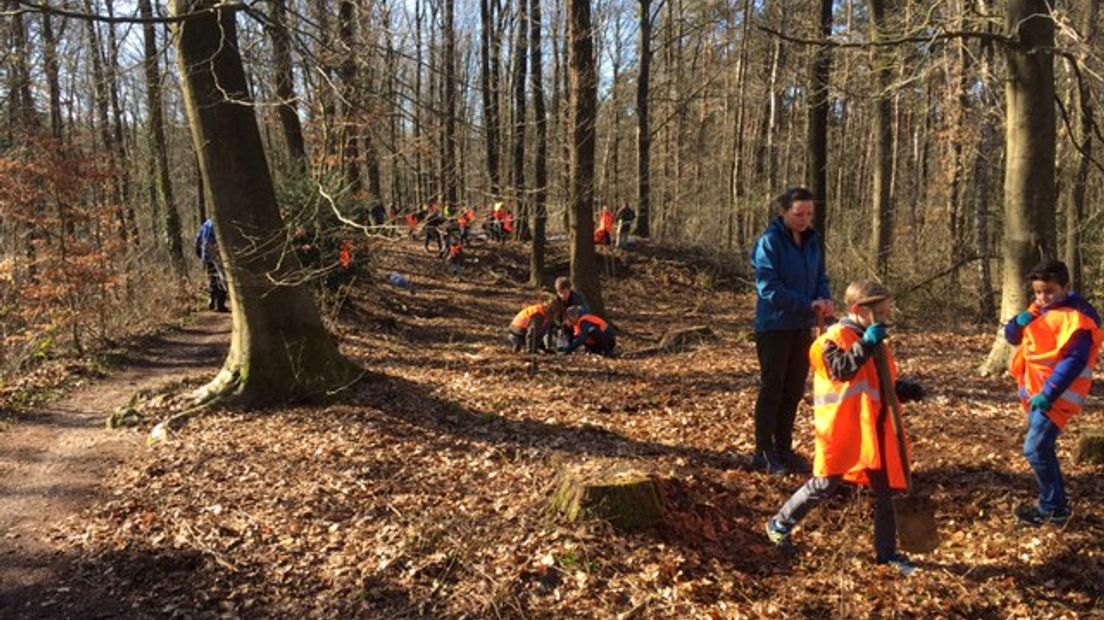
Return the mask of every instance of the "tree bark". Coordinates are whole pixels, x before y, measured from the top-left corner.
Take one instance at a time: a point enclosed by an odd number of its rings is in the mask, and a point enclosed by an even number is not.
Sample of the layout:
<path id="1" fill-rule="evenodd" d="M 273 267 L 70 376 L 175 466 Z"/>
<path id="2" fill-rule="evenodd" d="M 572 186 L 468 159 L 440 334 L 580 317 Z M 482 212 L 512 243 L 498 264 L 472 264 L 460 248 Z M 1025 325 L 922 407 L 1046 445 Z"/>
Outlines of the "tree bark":
<path id="1" fill-rule="evenodd" d="M 547 121 L 542 81 L 541 16 L 540 0 L 531 0 L 530 13 L 530 55 L 531 65 L 530 72 L 536 137 L 534 171 L 533 230 L 530 263 L 530 286 L 541 287 L 544 282 L 545 250 L 547 209 Z"/>
<path id="2" fill-rule="evenodd" d="M 874 258 L 876 273 L 883 281 L 888 278 L 893 239 L 893 211 L 891 185 L 894 149 L 892 100 L 888 91 L 892 86 L 892 50 L 878 49 L 873 51 L 875 62 L 875 86 L 878 90 L 875 121 L 876 135 L 874 140 L 873 211 L 871 253 Z M 872 14 L 871 40 L 877 42 L 884 38 L 887 31 L 887 5 L 892 0 L 869 0 L 870 10 Z"/>
<path id="3" fill-rule="evenodd" d="M 60 142 L 63 132 L 63 122 L 61 108 L 61 100 L 59 76 L 59 69 L 57 57 L 57 42 L 53 31 L 52 20 L 52 15 L 45 11 L 42 15 L 42 29 L 44 53 L 44 65 L 46 76 L 49 101 L 51 136 L 56 140 Z"/>
<path id="4" fill-rule="evenodd" d="M 293 170 L 300 172 L 305 171 L 306 159 L 306 150 L 303 132 L 297 108 L 297 100 L 295 92 L 290 41 L 287 19 L 286 0 L 272 0 L 272 25 L 269 29 L 272 42 L 275 77 L 275 89 L 278 100 L 277 109 Z"/>
<path id="5" fill-rule="evenodd" d="M 568 0 L 568 37 L 570 53 L 572 122 L 571 179 L 570 261 L 572 283 L 588 300 L 594 313 L 605 317 L 605 312 L 595 260 L 593 211 L 595 152 L 597 105 L 597 70 L 594 52 L 590 0 Z"/>
<path id="6" fill-rule="evenodd" d="M 815 197 L 816 205 L 814 226 L 821 234 L 821 242 L 824 243 L 827 235 L 828 197 L 828 133 L 829 87 L 831 72 L 831 53 L 828 47 L 822 46 L 814 50 L 812 59 L 808 130 L 808 153 L 807 174 L 809 187 Z M 820 0 L 820 35 L 826 39 L 831 35 L 833 16 L 833 0 Z"/>
<path id="7" fill-rule="evenodd" d="M 444 60 L 445 65 L 444 76 L 445 105 L 444 166 L 444 200 L 449 207 L 454 208 L 458 205 L 457 146 L 457 121 L 456 116 L 457 100 L 456 67 L 456 37 L 454 19 L 454 2 L 445 0 L 444 28 L 445 49 Z"/>
<path id="8" fill-rule="evenodd" d="M 1066 241 L 1064 255 L 1065 261 L 1070 272 L 1072 291 L 1080 293 L 1083 285 L 1082 246 L 1081 228 L 1084 224 L 1086 197 L 1090 167 L 1092 162 L 1094 114 L 1092 91 L 1079 68 L 1075 66 L 1075 73 L 1078 107 L 1078 131 L 1074 139 L 1079 142 L 1079 158 L 1068 205 L 1066 223 Z M 1095 37 L 1100 6 L 1100 0 L 1092 0 L 1089 11 L 1084 45 L 1091 50 Z M 1069 62 L 1076 63 L 1082 61 L 1070 59 Z"/>
<path id="9" fill-rule="evenodd" d="M 651 134 L 648 102 L 652 57 L 651 38 L 652 29 L 651 0 L 639 0 L 639 70 L 636 95 L 637 127 L 636 131 L 637 145 L 637 194 L 638 204 L 634 234 L 640 237 L 649 237 L 651 233 L 650 215 L 651 211 L 651 175 L 650 168 L 651 146 Z"/>
<path id="10" fill-rule="evenodd" d="M 500 168 L 498 154 L 499 147 L 498 138 L 499 121 L 498 116 L 498 101 L 496 93 L 499 86 L 498 81 L 497 58 L 494 59 L 495 66 L 492 70 L 491 46 L 496 34 L 493 11 L 495 5 L 489 0 L 480 0 L 481 20 L 482 29 L 481 38 L 481 84 L 485 131 L 485 157 L 492 201 L 498 200 L 501 192 Z"/>
<path id="11" fill-rule="evenodd" d="M 513 97 L 512 174 L 513 191 L 517 212 L 517 224 L 515 234 L 518 239 L 524 240 L 529 238 L 528 208 L 525 192 L 525 169 L 526 105 L 525 87 L 526 81 L 527 29 L 528 13 L 527 0 L 518 0 L 518 21 L 514 50 L 512 79 L 513 83 Z"/>
<path id="12" fill-rule="evenodd" d="M 323 326 L 310 292 L 303 286 L 280 282 L 299 266 L 294 254 L 283 252 L 285 233 L 247 87 L 239 50 L 234 13 L 226 9 L 187 18 L 175 25 L 183 95 L 194 144 L 208 191 L 234 312 L 230 351 L 221 371 L 205 389 L 206 399 L 218 398 L 246 407 L 260 407 L 296 400 L 322 399 L 356 379 L 360 371 L 340 354 Z M 215 6 L 215 0 L 173 0 L 172 13 L 178 16 Z"/>
<path id="13" fill-rule="evenodd" d="M 161 233 L 176 275 L 182 279 L 186 277 L 182 240 L 181 222 L 174 200 L 168 160 L 168 150 L 164 130 L 164 117 L 162 105 L 161 75 L 159 68 L 155 24 L 146 21 L 143 25 L 144 45 L 144 66 L 147 106 L 149 111 L 148 130 L 154 164 L 154 181 L 158 212 L 163 219 Z M 138 0 L 138 7 L 142 19 L 150 19 L 153 15 L 150 0 Z"/>
<path id="14" fill-rule="evenodd" d="M 1006 31 L 1016 42 L 1005 47 L 1009 73 L 1005 81 L 1006 107 L 1006 167 L 1004 187 L 1004 254 L 1002 276 L 1001 319 L 1007 320 L 1027 307 L 1025 275 L 1041 259 L 1055 256 L 1055 91 L 1052 49 L 1055 43 L 1055 26 L 1046 0 L 1009 0 L 1006 11 Z M 1011 349 L 999 333 L 982 369 L 982 373 L 997 373 L 1007 368 Z"/>
<path id="15" fill-rule="evenodd" d="M 354 113 L 359 104 L 358 87 L 357 83 L 358 73 L 356 62 L 357 49 L 356 38 L 356 6 L 353 0 L 339 0 L 338 32 L 341 43 L 342 58 L 338 68 L 338 74 L 341 80 L 342 104 L 341 130 L 342 162 L 346 182 L 352 195 L 358 194 L 363 187 L 358 140 L 358 123 Z"/>

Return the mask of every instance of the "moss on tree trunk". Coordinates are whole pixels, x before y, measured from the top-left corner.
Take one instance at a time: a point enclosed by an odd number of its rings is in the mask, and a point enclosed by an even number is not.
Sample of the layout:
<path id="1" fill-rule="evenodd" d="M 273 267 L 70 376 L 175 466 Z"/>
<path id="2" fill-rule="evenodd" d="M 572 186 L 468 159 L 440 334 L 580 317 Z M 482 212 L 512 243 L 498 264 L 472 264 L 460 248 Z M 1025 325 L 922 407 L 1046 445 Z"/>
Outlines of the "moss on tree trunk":
<path id="1" fill-rule="evenodd" d="M 296 401 L 323 399 L 355 380 L 361 372 L 339 352 L 324 327 L 311 294 L 300 281 L 301 266 L 294 254 L 287 250 L 286 235 L 249 94 L 238 46 L 234 11 L 230 8 L 213 10 L 214 0 L 173 0 L 173 13 L 193 15 L 175 25 L 184 101 L 205 187 L 210 199 L 220 253 L 225 265 L 234 318 L 230 350 L 222 371 L 200 393 L 200 402 L 220 401 L 251 408 Z"/>

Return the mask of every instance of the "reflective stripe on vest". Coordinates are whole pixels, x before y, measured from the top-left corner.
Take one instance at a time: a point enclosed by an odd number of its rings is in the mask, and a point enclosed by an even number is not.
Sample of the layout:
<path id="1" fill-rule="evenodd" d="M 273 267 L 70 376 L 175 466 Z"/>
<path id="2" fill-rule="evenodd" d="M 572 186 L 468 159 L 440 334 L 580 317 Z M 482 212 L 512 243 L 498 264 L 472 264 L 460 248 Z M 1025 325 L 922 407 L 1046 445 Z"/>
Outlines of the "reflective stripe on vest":
<path id="1" fill-rule="evenodd" d="M 814 406 L 819 407 L 833 405 L 860 395 L 865 395 L 875 401 L 880 401 L 880 394 L 879 390 L 871 386 L 868 381 L 862 380 L 850 384 L 843 392 L 837 393 L 814 394 Z"/>
<path id="2" fill-rule="evenodd" d="M 875 361 L 869 358 L 850 381 L 834 381 L 830 374 L 824 357 L 825 349 L 831 344 L 846 352 L 858 344 L 861 335 L 840 324 L 833 326 L 813 343 L 809 354 L 814 376 L 814 418 L 816 434 L 816 449 L 812 473 L 818 477 L 841 476 L 845 481 L 870 486 L 868 470 L 886 470 L 891 489 L 905 489 L 904 470 L 892 418 L 887 415 L 882 425 L 877 424 L 883 409 Z M 897 368 L 891 350 L 885 348 L 891 379 L 896 380 Z"/>

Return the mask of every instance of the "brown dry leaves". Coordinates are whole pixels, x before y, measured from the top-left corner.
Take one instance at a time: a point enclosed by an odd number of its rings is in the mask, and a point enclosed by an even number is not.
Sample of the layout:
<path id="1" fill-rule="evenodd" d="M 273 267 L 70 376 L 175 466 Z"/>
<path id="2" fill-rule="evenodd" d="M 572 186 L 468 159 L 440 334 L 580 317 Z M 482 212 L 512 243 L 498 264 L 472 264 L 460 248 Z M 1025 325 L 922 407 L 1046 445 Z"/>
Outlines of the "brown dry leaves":
<path id="1" fill-rule="evenodd" d="M 1099 388 L 1093 409 L 1062 438 L 1062 457 L 1077 515 L 1066 530 L 1022 530 L 1011 523 L 1010 508 L 1033 495 L 1034 481 L 1019 454 L 1022 425 L 1008 378 L 978 379 L 971 370 L 991 339 L 986 333 L 896 333 L 893 341 L 904 372 L 924 382 L 933 396 L 909 410 L 920 484 L 936 493 L 946 544 L 921 562 L 924 572 L 907 581 L 873 565 L 869 508 L 863 497 L 839 497 L 809 517 L 797 535 L 800 557 L 787 561 L 763 540 L 762 524 L 803 480 L 773 478 L 741 469 L 750 448 L 757 364 L 748 333 L 753 305 L 749 294 L 695 290 L 695 270 L 637 255 L 620 268 L 627 276 L 606 289 L 626 351 L 656 343 L 665 329 L 708 322 L 720 338 L 696 350 L 636 360 L 540 357 L 535 368 L 505 348 L 505 324 L 533 295 L 470 262 L 464 283 L 446 279 L 439 264 L 405 244 L 379 244 L 380 271 L 410 274 L 416 293 L 365 283 L 337 330 L 346 352 L 376 374 L 342 405 L 252 414 L 220 413 L 195 421 L 178 441 L 139 455 L 115 476 L 118 499 L 59 529 L 58 538 L 79 557 L 77 574 L 130 601 L 137 613 L 180 617 L 705 618 L 781 617 L 1076 617 L 1099 612 L 1104 578 L 1104 486 L 1099 471 L 1071 464 L 1068 453 L 1082 425 L 1101 422 Z M 601 522 L 567 527 L 545 509 L 558 463 L 637 458 L 674 481 L 663 487 L 671 526 L 646 534 L 623 536 Z M 469 255 L 486 262 L 524 264 L 518 249 L 474 248 Z M 811 455 L 811 410 L 803 404 L 796 427 L 801 451 Z"/>

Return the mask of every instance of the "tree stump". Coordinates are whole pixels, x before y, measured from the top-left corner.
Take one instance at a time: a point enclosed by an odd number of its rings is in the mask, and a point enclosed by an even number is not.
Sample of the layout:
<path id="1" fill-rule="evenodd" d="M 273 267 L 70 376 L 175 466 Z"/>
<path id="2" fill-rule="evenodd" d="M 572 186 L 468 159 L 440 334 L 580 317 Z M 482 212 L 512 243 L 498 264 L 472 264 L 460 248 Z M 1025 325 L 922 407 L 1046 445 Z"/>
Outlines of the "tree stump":
<path id="1" fill-rule="evenodd" d="M 1097 464 L 1104 464 L 1104 428 L 1086 429 L 1078 442 L 1077 459 L 1078 463 Z"/>
<path id="2" fill-rule="evenodd" d="M 606 465 L 594 467 L 562 467 L 559 473 L 557 487 L 552 499 L 552 507 L 565 516 L 568 522 L 575 522 L 581 519 L 602 519 L 608 521 L 617 528 L 626 531 L 635 531 L 649 527 L 662 521 L 663 513 L 656 481 L 652 474 L 627 464 Z"/>

